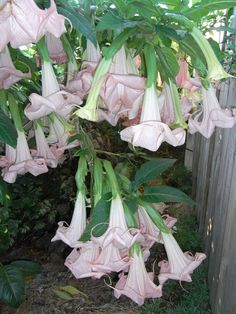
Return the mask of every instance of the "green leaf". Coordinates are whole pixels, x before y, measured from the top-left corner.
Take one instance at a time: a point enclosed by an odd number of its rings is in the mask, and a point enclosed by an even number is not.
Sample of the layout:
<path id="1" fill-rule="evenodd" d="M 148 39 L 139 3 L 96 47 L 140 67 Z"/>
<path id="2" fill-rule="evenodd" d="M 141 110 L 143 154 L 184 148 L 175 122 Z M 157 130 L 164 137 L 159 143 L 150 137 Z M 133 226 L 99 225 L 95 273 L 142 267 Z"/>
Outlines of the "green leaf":
<path id="1" fill-rule="evenodd" d="M 136 172 L 132 186 L 133 190 L 134 190 L 139 186 L 144 183 L 150 182 L 153 181 L 159 176 L 166 170 L 174 164 L 176 160 L 174 159 L 170 159 L 160 158 L 158 159 L 154 159 L 143 164 Z"/>
<path id="2" fill-rule="evenodd" d="M 8 197 L 7 190 L 7 186 L 5 182 L 4 182 L 2 178 L 0 178 L 0 204 L 3 205 L 4 205 Z"/>
<path id="3" fill-rule="evenodd" d="M 0 107 L 0 141 L 4 142 L 4 143 L 9 145 L 15 148 L 17 143 L 17 133 L 15 128 L 11 121 L 4 113 Z"/>
<path id="4" fill-rule="evenodd" d="M 111 193 L 106 193 L 108 194 L 103 195 L 101 199 L 98 202 L 92 211 L 91 220 L 87 226 L 85 231 L 80 240 L 84 242 L 90 240 L 91 234 L 91 233 L 96 237 L 100 236 L 107 230 L 109 218 L 110 210 L 112 195 Z"/>
<path id="5" fill-rule="evenodd" d="M 89 297 L 87 295 L 76 288 L 72 286 L 68 285 L 66 286 L 60 287 L 60 290 L 67 292 L 69 294 L 74 297 L 75 296 L 81 295 L 87 298 Z"/>
<path id="6" fill-rule="evenodd" d="M 55 295 L 61 299 L 67 301 L 69 301 L 73 299 L 73 297 L 69 294 L 66 292 L 58 290 L 54 290 Z"/>
<path id="7" fill-rule="evenodd" d="M 18 268 L 22 273 L 24 277 L 37 275 L 37 274 L 41 273 L 43 269 L 41 265 L 36 262 L 34 262 L 26 260 L 16 260 L 18 261 L 14 261 L 10 264 Z"/>
<path id="8" fill-rule="evenodd" d="M 172 51 L 172 49 L 167 47 L 162 47 L 157 46 L 156 49 L 159 59 L 160 64 L 158 65 L 160 68 L 161 75 L 165 81 L 166 80 L 169 78 L 173 81 L 175 81 L 175 78 L 179 71 L 179 65 L 175 55 Z"/>
<path id="9" fill-rule="evenodd" d="M 98 24 L 96 28 L 97 31 L 103 31 L 109 29 L 118 31 L 119 30 L 120 32 L 124 30 L 123 29 L 136 26 L 138 23 L 138 21 L 133 21 L 125 20 L 118 16 L 113 14 L 112 12 L 108 12 L 101 20 Z"/>
<path id="10" fill-rule="evenodd" d="M 174 202 L 186 203 L 192 205 L 194 205 L 194 201 L 187 195 L 183 192 L 175 188 L 168 186 L 163 186 L 165 185 L 161 186 L 146 186 L 144 189 L 144 195 L 140 198 L 143 200 L 147 202 L 153 203 L 164 202 Z"/>
<path id="11" fill-rule="evenodd" d="M 124 202 L 132 213 L 134 216 L 135 214 L 136 213 L 138 209 L 138 205 L 136 201 L 136 200 L 130 198 L 126 198 L 124 201 Z"/>
<path id="12" fill-rule="evenodd" d="M 141 0 L 136 0 L 134 1 L 130 1 L 130 5 L 135 6 L 136 9 L 140 16 L 145 17 L 143 18 L 149 19 L 152 17 L 157 17 L 155 16 L 161 15 L 161 11 L 155 6 L 153 4 L 151 0 L 139 1 Z"/>
<path id="13" fill-rule="evenodd" d="M 12 265 L 0 265 L 0 300 L 1 300 L 8 305 L 12 306 L 12 307 L 16 308 L 22 303 L 24 295 L 25 287 L 21 271 L 16 267 Z"/>
<path id="14" fill-rule="evenodd" d="M 58 12 L 68 18 L 71 22 L 73 26 L 76 30 L 77 31 L 81 33 L 88 39 L 96 46 L 97 44 L 96 35 L 95 31 L 90 23 L 86 17 L 79 12 L 77 11 L 72 10 L 71 8 L 67 9 L 62 7 L 58 7 Z"/>
<path id="15" fill-rule="evenodd" d="M 200 21 L 200 19 L 208 14 L 208 13 L 212 11 L 224 9 L 231 8 L 235 6 L 235 0 L 203 0 L 198 2 L 190 8 L 186 7 L 182 8 L 182 13 L 189 18 L 195 21 Z"/>

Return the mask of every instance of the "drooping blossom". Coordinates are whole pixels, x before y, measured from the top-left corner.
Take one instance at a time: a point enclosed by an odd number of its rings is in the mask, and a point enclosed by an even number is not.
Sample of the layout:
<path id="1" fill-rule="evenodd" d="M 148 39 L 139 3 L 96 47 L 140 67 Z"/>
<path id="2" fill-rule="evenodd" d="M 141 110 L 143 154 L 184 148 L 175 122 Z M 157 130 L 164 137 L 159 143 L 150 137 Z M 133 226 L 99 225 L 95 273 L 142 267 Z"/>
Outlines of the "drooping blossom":
<path id="1" fill-rule="evenodd" d="M 64 160 L 64 154 L 65 150 L 71 149 L 78 146 L 79 142 L 76 140 L 70 143 L 68 143 L 70 133 L 69 133 L 71 126 L 63 117 L 60 117 L 55 114 L 51 114 L 49 117 L 49 134 L 46 139 L 49 144 L 51 144 L 50 147 L 51 150 L 58 161 L 61 162 Z"/>
<path id="2" fill-rule="evenodd" d="M 130 143 L 134 146 L 139 146 L 147 149 L 151 151 L 156 151 L 160 146 L 162 142 L 166 142 L 173 146 L 183 145 L 185 141 L 185 132 L 183 128 L 178 128 L 171 130 L 167 124 L 161 122 L 157 92 L 154 84 L 152 84 L 151 87 L 148 87 L 145 92 L 140 123 L 134 126 L 129 127 L 125 129 L 120 132 L 121 139 Z"/>
<path id="3" fill-rule="evenodd" d="M 81 97 L 72 94 L 65 91 L 60 91 L 60 87 L 53 69 L 51 62 L 46 61 L 42 60 L 42 96 L 36 93 L 32 93 L 29 98 L 30 102 L 26 107 L 24 111 L 28 119 L 33 120 L 40 118 L 54 112 L 62 116 L 67 117 L 73 108 L 73 107 L 82 103 Z"/>
<path id="4" fill-rule="evenodd" d="M 197 90 L 201 87 L 201 83 L 199 78 L 193 78 L 189 76 L 188 65 L 187 61 L 184 59 L 180 59 L 179 62 L 180 70 L 177 76 L 176 77 L 176 83 L 179 88 L 183 88 L 187 89 L 191 92 L 195 92 Z"/>
<path id="5" fill-rule="evenodd" d="M 106 107 L 105 109 L 101 109 L 98 111 L 105 111 L 100 113 L 100 117 L 102 117 L 114 126 L 116 124 L 121 115 L 126 116 L 130 119 L 136 118 L 138 112 L 141 105 L 145 86 L 145 82 L 144 78 L 134 74 L 129 74 L 130 68 L 128 65 L 124 45 L 119 51 L 118 51 L 114 57 L 113 62 L 110 69 L 105 82 L 101 90 L 100 95 Z"/>
<path id="6" fill-rule="evenodd" d="M 58 228 L 56 232 L 56 234 L 52 239 L 51 241 L 61 240 L 68 245 L 73 248 L 78 246 L 79 242 L 79 239 L 83 233 L 86 227 L 86 209 L 85 198 L 84 194 L 80 191 L 79 190 L 76 200 L 73 214 L 71 222 L 69 226 L 65 226 L 65 222 L 61 221 L 58 224 Z"/>
<path id="7" fill-rule="evenodd" d="M 101 88 L 105 80 L 106 75 L 109 70 L 110 67 L 112 62 L 112 58 L 111 58 L 106 59 L 105 56 L 99 63 L 96 69 L 92 82 L 89 92 L 87 100 L 85 106 L 81 107 L 74 113 L 80 117 L 80 118 L 96 122 L 98 121 L 98 101 Z"/>
<path id="8" fill-rule="evenodd" d="M 109 273 L 115 271 L 115 272 L 119 272 L 128 268 L 129 259 L 128 250 L 121 250 L 118 248 L 111 242 L 107 246 L 103 247 L 99 255 L 92 263 L 92 270 L 99 273 L 101 272 L 105 273 Z"/>
<path id="9" fill-rule="evenodd" d="M 141 250 L 139 246 L 137 251 L 137 249 L 132 253 L 128 275 L 122 273 L 119 280 L 116 285 L 114 289 L 114 294 L 117 299 L 122 295 L 125 295 L 131 299 L 139 305 L 143 304 L 146 298 L 158 298 L 162 296 L 162 285 L 156 286 L 153 282 L 153 273 L 147 273 L 144 262 Z"/>
<path id="10" fill-rule="evenodd" d="M 9 166 L 15 162 L 16 158 L 16 149 L 6 144 L 5 147 L 5 156 L 0 156 L 0 167 L 3 168 L 9 168 Z"/>
<path id="11" fill-rule="evenodd" d="M 54 63 L 58 64 L 58 65 L 66 63 L 67 59 L 67 56 L 65 52 L 61 41 L 60 38 L 55 37 L 54 35 L 50 33 L 46 33 L 45 38 L 49 54 L 50 58 L 53 62 Z"/>
<path id="12" fill-rule="evenodd" d="M 151 204 L 153 208 L 154 207 L 160 214 L 163 214 L 164 210 L 168 207 L 168 205 L 162 202 L 158 202 L 160 203 L 153 203 Z"/>
<path id="13" fill-rule="evenodd" d="M 178 91 L 176 85 L 171 82 L 171 80 L 169 80 L 167 84 L 165 81 L 163 90 L 164 98 L 164 102 L 161 111 L 161 121 L 171 126 L 179 126 L 183 128 L 187 128 L 187 124 L 186 124 L 183 116 L 183 112 L 179 98 Z"/>
<path id="14" fill-rule="evenodd" d="M 137 211 L 139 224 L 141 231 L 141 232 L 144 236 L 144 240 L 142 243 L 142 245 L 146 248 L 151 248 L 155 242 L 159 240 L 160 242 L 160 231 L 158 228 L 151 219 L 144 207 L 140 206 L 139 206 Z"/>
<path id="15" fill-rule="evenodd" d="M 66 31 L 64 23 L 65 18 L 57 13 L 56 6 L 54 0 L 49 1 L 51 4 L 49 8 L 43 10 L 39 8 L 36 4 L 34 0 L 14 0 L 10 1 L 5 1 L 1 2 L 0 19 L 1 38 L 0 39 L 0 51 L 10 42 L 11 46 L 15 48 L 32 43 L 37 43 L 41 37 L 42 37 L 48 32 L 52 34 L 58 38 Z"/>
<path id="16" fill-rule="evenodd" d="M 111 243 L 118 248 L 122 249 L 123 248 L 127 248 L 131 247 L 137 236 L 138 235 L 132 236 L 128 228 L 125 217 L 124 209 L 121 198 L 118 193 L 117 196 L 112 200 L 111 204 L 108 229 L 106 231 L 102 236 L 98 237 L 92 236 L 91 239 L 101 247 L 103 248 L 108 246 Z"/>
<path id="17" fill-rule="evenodd" d="M 92 269 L 92 265 L 93 261 L 97 259 L 99 255 L 100 250 L 99 246 L 90 241 L 87 242 L 83 244 L 80 244 L 80 248 L 79 250 L 75 248 L 66 259 L 65 264 L 70 270 L 77 280 L 78 279 L 89 277 L 96 278 L 100 278 L 105 274 L 102 270 L 102 272 L 94 271 Z"/>
<path id="18" fill-rule="evenodd" d="M 194 39 L 199 46 L 206 60 L 207 66 L 208 74 L 207 78 L 211 80 L 219 80 L 225 78 L 232 76 L 231 75 L 224 71 L 223 67 L 222 66 L 219 62 L 210 44 L 199 29 L 197 27 L 193 27 L 191 34 Z"/>
<path id="19" fill-rule="evenodd" d="M 216 127 L 225 128 L 229 128 L 233 127 L 236 121 L 235 117 L 229 109 L 225 109 L 221 108 L 216 96 L 214 88 L 210 85 L 209 89 L 202 88 L 202 107 L 194 113 L 192 115 L 189 119 L 189 131 L 192 135 L 196 132 L 201 133 L 204 137 L 209 138 L 213 133 Z"/>
<path id="20" fill-rule="evenodd" d="M 95 47 L 91 42 L 90 40 L 87 40 L 87 45 L 86 50 L 83 56 L 83 60 L 80 71 L 74 71 L 74 75 L 67 81 L 67 85 L 66 86 L 69 91 L 76 94 L 83 99 L 88 95 L 92 82 L 94 73 L 99 62 L 101 58 L 101 53 L 99 47 L 95 48 Z"/>
<path id="21" fill-rule="evenodd" d="M 34 128 L 36 144 L 36 150 L 31 150 L 31 153 L 33 157 L 44 158 L 45 161 L 47 165 L 48 166 L 52 168 L 56 168 L 58 163 L 58 159 L 56 157 L 53 153 L 48 144 L 43 130 L 39 123 L 34 122 Z"/>
<path id="22" fill-rule="evenodd" d="M 13 63 L 7 46 L 0 52 L 0 89 L 8 89 L 14 84 L 19 81 L 23 78 L 31 76 L 30 75 L 30 73 L 24 73 L 16 69 Z"/>
<path id="23" fill-rule="evenodd" d="M 9 183 L 14 183 L 16 179 L 17 175 L 22 175 L 28 172 L 35 176 L 37 176 L 48 171 L 45 161 L 43 158 L 37 158 L 33 159 L 30 153 L 28 145 L 26 138 L 25 133 L 22 131 L 17 130 L 18 136 L 17 140 L 17 144 L 15 153 L 16 157 L 14 162 L 10 163 L 9 162 L 9 167 L 4 168 L 2 172 L 3 177 L 4 181 L 8 182 Z"/>
<path id="24" fill-rule="evenodd" d="M 182 251 L 172 234 L 168 234 L 161 232 L 166 252 L 167 253 L 168 261 L 162 261 L 158 263 L 160 269 L 160 273 L 158 277 L 160 284 L 162 285 L 169 279 L 191 282 L 192 280 L 190 275 L 201 263 L 206 257 L 206 255 L 202 253 L 197 253 L 193 257 L 189 252 L 183 253 Z"/>

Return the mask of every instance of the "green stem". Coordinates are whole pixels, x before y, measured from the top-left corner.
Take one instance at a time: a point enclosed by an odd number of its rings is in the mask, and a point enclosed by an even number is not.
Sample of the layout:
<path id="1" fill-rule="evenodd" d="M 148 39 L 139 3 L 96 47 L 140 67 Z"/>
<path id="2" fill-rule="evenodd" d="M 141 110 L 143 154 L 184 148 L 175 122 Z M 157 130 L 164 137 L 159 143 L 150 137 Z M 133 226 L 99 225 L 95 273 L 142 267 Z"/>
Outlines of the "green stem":
<path id="1" fill-rule="evenodd" d="M 125 41 L 129 38 L 129 36 L 133 34 L 136 31 L 133 29 L 126 29 L 115 38 L 112 43 L 106 50 L 104 54 L 105 59 L 112 59 L 116 53 L 120 50 Z"/>
<path id="2" fill-rule="evenodd" d="M 103 180 L 103 170 L 101 161 L 99 158 L 95 157 L 94 159 L 93 172 L 93 189 L 94 201 L 94 205 L 95 207 L 97 203 L 101 198 L 102 194 Z"/>
<path id="3" fill-rule="evenodd" d="M 171 229 L 166 226 L 163 220 L 163 219 L 159 213 L 150 205 L 146 202 L 139 198 L 138 197 L 137 201 L 141 206 L 145 208 L 146 211 L 155 225 L 156 225 L 161 232 L 167 233 L 171 233 L 172 231 Z"/>
<path id="4" fill-rule="evenodd" d="M 157 77 L 157 66 L 155 49 L 154 49 L 153 45 L 149 44 L 146 44 L 144 48 L 144 54 L 147 71 L 147 75 L 146 86 L 148 88 L 152 86 L 153 84 L 156 85 Z"/>
<path id="5" fill-rule="evenodd" d="M 8 102 L 12 118 L 14 122 L 15 126 L 18 131 L 22 132 L 24 131 L 23 126 L 22 120 L 20 114 L 18 104 L 14 96 L 10 93 L 8 93 Z"/>
<path id="6" fill-rule="evenodd" d="M 38 41 L 37 46 L 37 48 L 40 56 L 42 60 L 46 62 L 50 62 L 51 64 L 51 62 L 48 50 L 45 39 L 45 37 L 43 37 Z"/>
<path id="7" fill-rule="evenodd" d="M 130 249 L 130 254 L 133 258 L 135 255 L 139 255 L 142 254 L 142 250 L 140 244 L 137 242 L 135 242 Z"/>
<path id="8" fill-rule="evenodd" d="M 84 194 L 85 194 L 86 189 L 85 182 L 85 178 L 87 174 L 87 162 L 85 157 L 81 155 L 78 164 L 78 168 L 75 177 L 76 184 L 78 191 L 79 191 Z"/>
<path id="9" fill-rule="evenodd" d="M 184 120 L 181 109 L 179 98 L 178 89 L 177 91 L 177 86 L 169 79 L 168 85 L 169 85 L 171 92 L 171 94 L 173 106 L 175 117 L 175 121 L 173 126 L 180 127 L 187 129 L 187 125 L 185 121 Z"/>
<path id="10" fill-rule="evenodd" d="M 73 50 L 68 39 L 67 40 L 67 36 L 64 34 L 62 34 L 61 39 L 63 47 L 67 55 L 68 59 L 68 61 L 76 64 L 76 59 L 75 59 Z"/>
<path id="11" fill-rule="evenodd" d="M 113 199 L 116 198 L 117 195 L 120 194 L 120 191 L 118 183 L 116 176 L 116 175 L 112 166 L 111 162 L 106 160 L 103 160 L 103 164 L 107 174 L 109 180 L 111 185 L 112 195 Z"/>
<path id="12" fill-rule="evenodd" d="M 126 221 L 128 228 L 136 228 L 138 227 L 137 222 L 134 217 L 134 216 L 131 211 L 127 205 L 128 204 L 123 203 L 125 216 L 126 217 Z"/>

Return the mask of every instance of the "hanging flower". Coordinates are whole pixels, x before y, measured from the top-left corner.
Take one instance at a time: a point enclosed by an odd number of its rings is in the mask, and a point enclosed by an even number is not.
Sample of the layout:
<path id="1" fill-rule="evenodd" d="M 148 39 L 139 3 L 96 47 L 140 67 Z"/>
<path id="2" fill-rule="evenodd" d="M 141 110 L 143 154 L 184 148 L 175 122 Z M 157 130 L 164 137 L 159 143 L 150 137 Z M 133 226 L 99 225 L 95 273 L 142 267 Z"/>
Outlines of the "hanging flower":
<path id="1" fill-rule="evenodd" d="M 16 159 L 16 149 L 8 145 L 5 145 L 5 156 L 0 156 L 0 166 L 1 168 L 5 168 L 8 169 L 10 165 L 14 163 Z M 3 170 L 4 173 L 4 169 Z"/>
<path id="2" fill-rule="evenodd" d="M 22 175 L 28 172 L 35 176 L 37 176 L 48 171 L 45 161 L 43 158 L 32 159 L 32 155 L 31 157 L 25 134 L 25 133 L 18 130 L 17 131 L 18 135 L 16 151 L 15 150 L 16 155 L 16 159 L 15 159 L 14 163 L 9 164 L 9 167 L 4 169 L 3 172 L 3 180 L 9 183 L 14 183 L 16 179 L 17 175 Z"/>
<path id="3" fill-rule="evenodd" d="M 172 83 L 170 79 L 169 79 L 168 83 L 164 83 L 164 87 L 163 91 L 164 97 L 164 101 L 163 106 L 161 112 L 161 118 L 163 122 L 173 127 L 174 126 L 185 128 L 187 128 L 187 124 L 186 124 L 184 119 L 183 112 L 179 98 L 178 91 L 176 85 Z"/>
<path id="4" fill-rule="evenodd" d="M 99 273 L 103 272 L 104 273 L 109 273 L 114 271 L 116 272 L 120 272 L 120 271 L 128 268 L 129 257 L 128 254 L 128 250 L 121 250 L 115 246 L 114 246 L 112 242 L 111 243 L 104 247 L 102 249 L 99 255 L 92 263 L 92 270 Z"/>
<path id="5" fill-rule="evenodd" d="M 200 30 L 195 27 L 193 27 L 191 34 L 194 39 L 199 46 L 206 60 L 207 64 L 208 74 L 207 78 L 211 80 L 219 80 L 225 78 L 232 76 L 231 75 L 225 72 L 222 66 L 219 62 L 210 44 L 206 38 L 204 36 Z"/>
<path id="6" fill-rule="evenodd" d="M 28 119 L 33 120 L 40 118 L 49 114 L 55 112 L 62 116 L 67 117 L 73 108 L 73 107 L 82 103 L 82 101 L 80 97 L 69 93 L 65 91 L 61 91 L 55 74 L 51 63 L 43 60 L 42 63 L 42 96 L 35 93 L 32 93 L 29 98 L 30 102 L 25 108 L 24 112 Z"/>
<path id="7" fill-rule="evenodd" d="M 63 16 L 58 14 L 56 10 L 56 6 L 54 0 L 49 1 L 51 4 L 49 8 L 44 10 L 40 9 L 36 4 L 34 0 L 13 0 L 11 1 L 4 1 L 1 6 L 0 17 L 0 27 L 1 31 L 0 46 L 0 51 L 10 42 L 11 46 L 15 48 L 32 43 L 37 43 L 40 38 L 44 36 L 46 32 L 52 33 L 55 37 L 59 38 L 62 33 L 66 31 L 64 23 L 65 19 Z"/>
<path id="8" fill-rule="evenodd" d="M 133 243 L 135 239 L 130 233 L 126 222 L 124 210 L 121 198 L 118 193 L 117 196 L 113 199 L 112 199 L 110 211 L 109 224 L 107 231 L 101 236 L 100 237 L 96 237 L 92 236 L 91 239 L 101 247 L 103 248 L 108 246 L 111 242 L 116 247 L 121 249 L 122 248 L 129 248 Z"/>
<path id="9" fill-rule="evenodd" d="M 162 285 L 169 279 L 184 281 L 191 282 L 192 280 L 190 275 L 201 263 L 206 257 L 206 255 L 202 253 L 198 253 L 194 256 L 190 255 L 188 252 L 184 253 L 182 251 L 172 234 L 168 234 L 163 232 L 161 233 L 168 258 L 168 261 L 162 261 L 158 264 L 160 268 L 160 273 L 158 277 L 160 284 Z"/>
<path id="10" fill-rule="evenodd" d="M 153 273 L 147 273 L 144 262 L 140 246 L 136 242 L 131 250 L 131 258 L 130 267 L 128 275 L 121 274 L 120 278 L 116 285 L 114 289 L 114 294 L 117 299 L 122 295 L 125 295 L 131 299 L 139 305 L 143 305 L 145 298 L 158 298 L 162 296 L 162 289 L 161 285 L 157 286 L 153 283 Z"/>
<path id="11" fill-rule="evenodd" d="M 100 108 L 100 112 L 104 110 L 107 114 L 99 115 L 109 122 L 113 121 L 112 125 L 116 124 L 120 116 L 128 116 L 129 119 L 133 119 L 137 116 L 139 109 L 141 105 L 145 86 L 145 80 L 137 75 L 133 75 L 129 74 L 129 69 L 124 46 L 117 52 L 115 56 L 107 77 L 101 90 L 100 94 L 106 107 L 105 110 Z M 110 119 L 113 114 L 114 118 Z"/>
<path id="12" fill-rule="evenodd" d="M 213 134 L 215 127 L 225 128 L 229 128 L 233 127 L 236 121 L 235 117 L 229 109 L 222 109 L 216 97 L 215 91 L 211 85 L 208 90 L 202 87 L 202 108 L 196 111 L 189 119 L 189 131 L 192 135 L 196 132 L 201 133 L 204 137 L 209 138 Z"/>
<path id="13" fill-rule="evenodd" d="M 79 245 L 81 246 L 79 250 L 75 249 L 74 249 L 66 259 L 65 264 L 66 267 L 68 267 L 77 280 L 78 279 L 89 277 L 96 278 L 100 278 L 105 274 L 102 270 L 102 272 L 93 271 L 92 268 L 92 264 L 94 260 L 96 260 L 99 255 L 100 250 L 99 246 L 90 241 Z"/>
<path id="14" fill-rule="evenodd" d="M 151 151 L 156 151 L 160 146 L 162 142 L 166 142 L 173 146 L 179 146 L 184 144 L 185 140 L 185 132 L 183 128 L 178 128 L 171 130 L 167 124 L 161 122 L 158 100 L 156 89 L 154 83 L 152 86 L 147 88 L 145 92 L 144 97 L 142 112 L 140 122 L 138 125 L 132 126 L 125 129 L 120 132 L 121 139 L 130 143 L 134 146 L 139 146 L 147 149 Z"/>
<path id="15" fill-rule="evenodd" d="M 160 231 L 158 228 L 151 219 L 143 206 L 138 206 L 138 212 L 137 210 L 138 215 L 139 227 L 140 225 L 141 232 L 144 236 L 144 242 L 142 242 L 142 244 L 145 248 L 149 248 L 150 249 L 156 241 L 160 240 Z"/>
<path id="16" fill-rule="evenodd" d="M 44 158 L 45 161 L 47 165 L 48 166 L 52 168 L 56 168 L 58 163 L 58 160 L 48 145 L 42 128 L 39 123 L 35 122 L 34 124 L 34 128 L 36 143 L 36 150 L 31 150 L 31 155 L 32 153 L 33 157 Z"/>
<path id="17" fill-rule="evenodd" d="M 176 83 L 179 88 L 182 88 L 187 89 L 191 92 L 194 92 L 198 90 L 201 86 L 201 82 L 199 78 L 193 78 L 189 76 L 188 65 L 187 61 L 184 59 L 180 59 L 179 62 L 180 70 L 177 76 L 176 77 Z"/>
<path id="18" fill-rule="evenodd" d="M 17 82 L 26 77 L 30 77 L 30 73 L 24 73 L 16 69 L 13 63 L 7 46 L 0 52 L 0 89 L 8 89 Z"/>
<path id="19" fill-rule="evenodd" d="M 53 62 L 59 65 L 66 63 L 67 59 L 67 56 L 65 52 L 61 41 L 60 38 L 55 37 L 54 35 L 50 33 L 46 33 L 45 38 L 49 54 L 50 58 Z"/>
<path id="20" fill-rule="evenodd" d="M 77 246 L 78 246 L 79 241 L 78 241 L 81 236 L 83 233 L 86 227 L 86 211 L 85 198 L 83 193 L 79 191 L 76 199 L 75 206 L 71 222 L 69 226 L 65 226 L 65 223 L 62 221 L 59 222 L 58 225 L 59 226 L 56 232 L 56 234 L 52 239 L 51 241 L 61 240 L 68 245 L 73 248 Z"/>
<path id="21" fill-rule="evenodd" d="M 87 47 L 83 57 L 83 60 L 80 71 L 75 71 L 73 76 L 67 81 L 67 85 L 66 86 L 69 91 L 76 94 L 83 99 L 88 95 L 92 82 L 94 73 L 99 62 L 101 58 L 101 53 L 98 45 L 96 49 L 89 39 L 88 41 L 87 39 Z"/>

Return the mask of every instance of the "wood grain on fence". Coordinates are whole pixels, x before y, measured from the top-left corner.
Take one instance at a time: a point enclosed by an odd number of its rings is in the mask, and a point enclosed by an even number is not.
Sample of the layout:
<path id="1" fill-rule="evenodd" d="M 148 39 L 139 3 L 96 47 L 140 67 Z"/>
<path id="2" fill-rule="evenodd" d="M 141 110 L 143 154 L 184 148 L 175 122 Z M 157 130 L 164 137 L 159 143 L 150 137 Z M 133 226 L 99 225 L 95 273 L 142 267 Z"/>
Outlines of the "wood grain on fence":
<path id="1" fill-rule="evenodd" d="M 205 139 L 200 134 L 193 135 L 192 160 L 188 150 L 187 156 L 188 166 L 192 161 L 193 184 L 193 196 L 196 201 L 196 213 L 199 224 L 199 231 L 202 233 L 204 242 L 204 250 L 208 257 L 208 278 L 212 310 L 213 314 L 236 314 L 236 127 L 229 129 L 217 129 L 210 139 Z M 219 101 L 222 107 L 236 107 L 236 80 L 231 79 L 221 84 L 219 96 Z"/>

